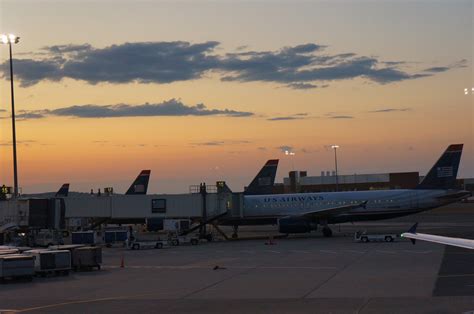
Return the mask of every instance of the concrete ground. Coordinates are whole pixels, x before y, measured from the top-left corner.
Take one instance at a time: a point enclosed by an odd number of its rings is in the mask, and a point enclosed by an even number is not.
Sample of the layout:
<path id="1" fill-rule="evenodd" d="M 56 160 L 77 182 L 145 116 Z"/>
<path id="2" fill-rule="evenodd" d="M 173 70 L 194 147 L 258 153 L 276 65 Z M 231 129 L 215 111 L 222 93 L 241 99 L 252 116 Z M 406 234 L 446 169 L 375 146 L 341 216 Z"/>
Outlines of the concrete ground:
<path id="1" fill-rule="evenodd" d="M 415 246 L 403 239 L 393 243 L 354 243 L 349 234 L 358 229 L 367 229 L 371 232 L 403 232 L 414 222 L 387 221 L 337 227 L 333 238 L 323 238 L 318 234 L 308 237 L 293 237 L 276 240 L 276 245 L 265 245 L 266 240 L 256 240 L 204 243 L 198 246 L 182 246 L 159 250 L 128 251 L 122 248 L 103 249 L 104 266 L 101 271 L 73 273 L 66 277 L 35 278 L 32 283 L 16 282 L 0 285 L 0 308 L 4 311 L 42 313 L 101 313 L 105 312 L 124 313 L 136 312 L 145 313 L 317 313 L 472 313 L 474 309 L 474 251 L 449 247 L 419 241 Z M 420 231 L 469 237 L 474 238 L 474 224 L 467 219 L 457 223 L 448 221 L 441 223 L 428 221 L 420 226 Z M 264 234 L 273 230 L 266 227 L 254 232 Z M 125 268 L 119 267 L 123 256 Z"/>

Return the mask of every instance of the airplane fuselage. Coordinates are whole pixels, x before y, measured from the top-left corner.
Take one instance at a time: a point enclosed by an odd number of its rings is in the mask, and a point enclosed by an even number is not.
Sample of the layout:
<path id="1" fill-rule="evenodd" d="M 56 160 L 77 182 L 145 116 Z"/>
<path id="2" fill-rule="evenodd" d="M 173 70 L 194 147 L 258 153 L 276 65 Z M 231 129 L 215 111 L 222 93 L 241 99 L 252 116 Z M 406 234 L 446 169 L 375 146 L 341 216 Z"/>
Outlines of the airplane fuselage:
<path id="1" fill-rule="evenodd" d="M 469 192 L 454 190 L 430 190 L 407 189 L 401 190 L 354 191 L 344 192 L 286 194 L 260 195 L 255 195 L 244 196 L 244 204 L 243 215 L 239 224 L 260 224 L 265 221 L 270 224 L 274 223 L 281 217 L 293 216 L 325 209 L 350 205 L 356 205 L 368 201 L 365 205 L 346 212 L 328 216 L 327 223 L 338 223 L 354 221 L 385 219 L 408 215 L 442 206 L 459 200 L 465 197 Z"/>

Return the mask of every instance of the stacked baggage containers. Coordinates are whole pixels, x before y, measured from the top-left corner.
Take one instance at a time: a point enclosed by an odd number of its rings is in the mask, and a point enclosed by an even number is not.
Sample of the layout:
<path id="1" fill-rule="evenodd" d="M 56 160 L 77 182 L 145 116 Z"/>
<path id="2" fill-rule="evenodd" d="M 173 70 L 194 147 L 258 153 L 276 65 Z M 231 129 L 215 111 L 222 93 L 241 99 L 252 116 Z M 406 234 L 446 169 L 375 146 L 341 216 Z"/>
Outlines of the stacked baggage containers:
<path id="1" fill-rule="evenodd" d="M 0 281 L 4 281 L 8 279 L 21 279 L 23 278 L 31 281 L 35 273 L 35 262 L 33 256 L 22 255 L 18 254 L 8 254 L 0 256 Z"/>
<path id="2" fill-rule="evenodd" d="M 71 268 L 71 255 L 70 251 L 66 250 L 58 250 L 39 249 L 26 251 L 23 253 L 34 257 L 35 272 L 40 275 L 55 274 L 61 274 L 68 275 Z"/>

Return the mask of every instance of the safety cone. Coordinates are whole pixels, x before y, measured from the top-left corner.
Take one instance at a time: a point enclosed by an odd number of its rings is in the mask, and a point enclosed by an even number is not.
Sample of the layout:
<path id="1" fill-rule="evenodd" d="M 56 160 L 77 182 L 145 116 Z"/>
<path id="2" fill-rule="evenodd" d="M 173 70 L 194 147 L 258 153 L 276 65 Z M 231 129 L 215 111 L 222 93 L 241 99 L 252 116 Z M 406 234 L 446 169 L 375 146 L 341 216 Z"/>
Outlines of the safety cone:
<path id="1" fill-rule="evenodd" d="M 125 266 L 124 261 L 124 257 L 122 254 L 121 259 L 121 261 L 120 268 L 124 268 Z"/>
<path id="2" fill-rule="evenodd" d="M 273 240 L 273 235 L 270 235 L 269 237 L 269 241 L 264 243 L 266 244 L 264 245 L 273 245 L 275 244 Z"/>

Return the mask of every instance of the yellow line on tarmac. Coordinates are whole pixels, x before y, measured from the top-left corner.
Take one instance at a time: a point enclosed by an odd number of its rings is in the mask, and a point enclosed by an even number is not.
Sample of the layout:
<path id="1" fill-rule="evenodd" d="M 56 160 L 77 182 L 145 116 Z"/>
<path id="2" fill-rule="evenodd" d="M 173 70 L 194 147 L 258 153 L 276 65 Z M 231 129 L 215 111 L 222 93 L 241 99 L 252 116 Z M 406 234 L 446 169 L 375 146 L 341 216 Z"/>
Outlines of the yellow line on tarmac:
<path id="1" fill-rule="evenodd" d="M 40 310 L 57 307 L 76 304 L 81 304 L 97 302 L 115 300 L 121 300 L 145 296 L 154 295 L 157 293 L 148 293 L 144 294 L 130 295 L 104 298 L 93 299 L 85 300 L 81 300 L 51 304 L 43 306 L 34 307 L 16 310 L 15 309 L 14 313 L 20 313 L 33 311 Z"/>

